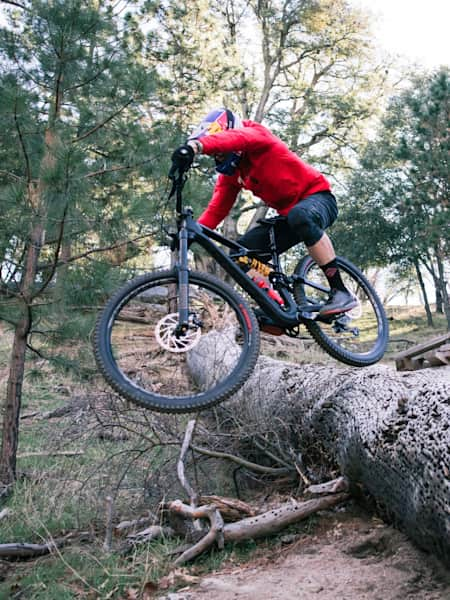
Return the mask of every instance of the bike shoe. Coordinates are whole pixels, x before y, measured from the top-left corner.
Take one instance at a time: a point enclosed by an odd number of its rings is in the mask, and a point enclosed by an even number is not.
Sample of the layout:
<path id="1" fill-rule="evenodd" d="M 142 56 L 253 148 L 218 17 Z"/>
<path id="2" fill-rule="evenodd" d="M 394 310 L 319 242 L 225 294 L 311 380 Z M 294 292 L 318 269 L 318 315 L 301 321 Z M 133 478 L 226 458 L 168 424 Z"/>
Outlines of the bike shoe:
<path id="1" fill-rule="evenodd" d="M 358 303 L 357 299 L 349 292 L 335 289 L 332 289 L 327 302 L 322 307 L 319 312 L 320 316 L 331 315 L 346 312 L 356 307 Z"/>
<path id="2" fill-rule="evenodd" d="M 284 328 L 283 328 L 278 325 L 268 316 L 260 309 L 255 309 L 254 311 L 261 331 L 272 335 L 279 336 L 284 334 L 285 332 Z"/>

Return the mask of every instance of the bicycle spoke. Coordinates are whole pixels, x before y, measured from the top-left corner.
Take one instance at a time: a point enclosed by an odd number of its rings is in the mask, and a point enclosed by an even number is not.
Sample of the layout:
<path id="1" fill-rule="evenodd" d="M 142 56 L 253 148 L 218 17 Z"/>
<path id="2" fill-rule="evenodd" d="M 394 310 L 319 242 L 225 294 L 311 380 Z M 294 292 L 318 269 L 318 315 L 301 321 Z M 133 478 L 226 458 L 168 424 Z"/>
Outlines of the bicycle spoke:
<path id="1" fill-rule="evenodd" d="M 189 329 L 185 332 L 178 331 L 178 313 L 169 312 L 169 299 L 176 295 L 176 281 L 167 282 L 163 285 L 159 280 L 152 285 L 147 285 L 120 306 L 111 325 L 110 342 L 112 353 L 118 373 L 135 387 L 145 392 L 177 398 L 187 397 L 202 393 L 202 386 L 191 371 L 189 364 L 190 353 L 195 352 L 199 361 L 207 359 L 211 370 L 218 375 L 214 384 L 218 385 L 231 374 L 239 362 L 247 337 L 238 318 L 238 313 L 220 293 L 193 283 L 189 284 Z M 234 357 L 230 361 L 230 348 L 237 348 Z"/>
<path id="2" fill-rule="evenodd" d="M 351 364 L 369 364 L 378 360 L 384 349 L 387 338 L 387 324 L 380 308 L 377 304 L 378 299 L 368 283 L 363 281 L 352 266 L 344 260 L 340 265 L 340 272 L 345 286 L 358 302 L 356 307 L 346 312 L 328 317 L 322 317 L 318 315 L 317 319 L 306 324 L 316 341 L 334 356 Z M 297 286 L 296 293 L 297 302 L 302 305 L 318 307 L 326 302 L 328 295 L 327 291 L 328 283 L 325 276 L 319 266 L 310 260 L 304 263 L 306 271 L 301 273 L 305 283 Z"/>

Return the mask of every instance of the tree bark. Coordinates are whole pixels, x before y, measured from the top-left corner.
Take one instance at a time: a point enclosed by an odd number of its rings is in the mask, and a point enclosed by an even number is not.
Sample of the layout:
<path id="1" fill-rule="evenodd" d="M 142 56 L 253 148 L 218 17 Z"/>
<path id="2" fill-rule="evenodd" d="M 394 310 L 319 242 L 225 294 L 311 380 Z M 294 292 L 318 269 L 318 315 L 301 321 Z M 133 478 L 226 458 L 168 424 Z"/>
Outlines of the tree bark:
<path id="1" fill-rule="evenodd" d="M 423 370 L 419 372 L 398 373 L 387 366 L 375 366 L 364 369 L 342 368 L 332 365 L 298 365 L 260 357 L 252 376 L 235 396 L 220 408 L 250 432 L 247 440 L 257 435 L 275 437 L 278 449 L 292 455 L 302 454 L 304 459 L 312 456 L 317 463 L 322 458 L 337 465 L 355 490 L 362 490 L 370 495 L 383 515 L 402 529 L 419 545 L 450 561 L 450 451 L 448 441 L 450 421 L 450 366 Z M 200 368 L 205 373 L 211 368 L 203 358 Z M 214 355 L 198 347 L 203 357 Z M 209 343 L 206 336 L 199 345 Z M 190 361 L 193 368 L 199 363 Z"/>
<path id="2" fill-rule="evenodd" d="M 16 475 L 16 458 L 19 430 L 19 420 L 28 336 L 32 326 L 32 306 L 35 295 L 36 276 L 38 269 L 38 262 L 45 237 L 45 223 L 47 212 L 45 197 L 45 185 L 41 177 L 34 182 L 29 180 L 27 192 L 27 199 L 36 216 L 35 222 L 32 224 L 27 245 L 25 261 L 20 286 L 20 298 L 22 302 L 22 315 L 16 325 L 10 364 L 6 396 L 4 403 L 3 428 L 2 442 L 0 454 L 0 483 L 7 487 L 15 481 Z M 55 149 L 56 141 L 53 131 L 47 129 L 45 136 L 46 149 L 43 157 L 41 166 L 42 170 L 48 169 L 54 166 L 56 153 Z"/>
<path id="3" fill-rule="evenodd" d="M 23 317 L 16 327 L 14 338 L 10 364 L 9 376 L 7 384 L 7 391 L 4 406 L 4 412 L 2 430 L 2 440 L 0 460 L 0 481 L 4 486 L 8 486 L 12 484 L 16 477 L 16 457 L 18 442 L 19 419 L 26 347 L 26 342 L 28 331 L 27 317 Z"/>

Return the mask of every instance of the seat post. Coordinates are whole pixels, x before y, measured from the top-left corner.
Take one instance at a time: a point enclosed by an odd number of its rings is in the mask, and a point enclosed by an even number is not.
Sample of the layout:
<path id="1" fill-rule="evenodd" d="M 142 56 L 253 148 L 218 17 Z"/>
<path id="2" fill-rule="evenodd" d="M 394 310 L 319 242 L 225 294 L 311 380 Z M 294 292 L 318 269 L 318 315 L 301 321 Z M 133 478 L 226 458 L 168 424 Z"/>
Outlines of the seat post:
<path id="1" fill-rule="evenodd" d="M 274 224 L 272 221 L 269 225 L 269 246 L 272 256 L 272 262 L 275 271 L 279 271 L 280 269 L 279 259 L 275 235 L 275 229 Z"/>

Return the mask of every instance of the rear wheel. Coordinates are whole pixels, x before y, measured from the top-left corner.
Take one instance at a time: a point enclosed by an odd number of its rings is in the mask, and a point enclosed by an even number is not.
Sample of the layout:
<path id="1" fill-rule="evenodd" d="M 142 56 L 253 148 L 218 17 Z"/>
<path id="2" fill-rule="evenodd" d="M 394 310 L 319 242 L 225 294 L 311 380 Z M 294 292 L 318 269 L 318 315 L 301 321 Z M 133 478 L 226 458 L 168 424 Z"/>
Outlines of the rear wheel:
<path id="1" fill-rule="evenodd" d="M 225 284 L 212 276 L 193 272 L 189 272 L 189 328 L 184 334 L 178 334 L 178 275 L 172 270 L 146 274 L 131 281 L 114 295 L 104 308 L 97 321 L 94 338 L 94 352 L 99 369 L 112 387 L 121 395 L 131 401 L 156 411 L 178 413 L 195 411 L 211 406 L 228 398 L 242 386 L 253 369 L 259 354 L 259 329 L 254 315 L 244 299 Z"/>
<path id="2" fill-rule="evenodd" d="M 375 290 L 360 270 L 344 257 L 337 257 L 339 268 L 345 285 L 358 301 L 358 305 L 350 311 L 326 318 L 319 317 L 315 320 L 305 319 L 304 323 L 310 333 L 317 343 L 329 354 L 340 361 L 353 366 L 367 366 L 378 362 L 383 356 L 388 343 L 388 323 L 383 306 Z M 300 261 L 295 270 L 295 274 L 303 278 L 307 283 L 296 283 L 294 287 L 294 295 L 297 303 L 306 309 L 325 303 L 328 297 L 329 285 L 323 272 L 311 257 L 307 256 Z M 308 281 L 318 287 L 307 285 Z"/>

